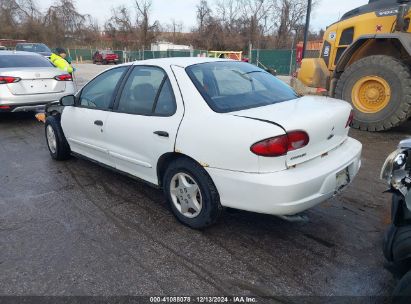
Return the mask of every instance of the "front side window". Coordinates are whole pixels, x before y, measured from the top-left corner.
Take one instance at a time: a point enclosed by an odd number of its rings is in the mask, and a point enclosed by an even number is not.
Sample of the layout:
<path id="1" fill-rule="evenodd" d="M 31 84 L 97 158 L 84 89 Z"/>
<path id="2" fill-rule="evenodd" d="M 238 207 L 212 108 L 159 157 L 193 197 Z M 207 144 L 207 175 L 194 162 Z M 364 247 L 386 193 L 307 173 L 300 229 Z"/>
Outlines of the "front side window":
<path id="1" fill-rule="evenodd" d="M 79 100 L 79 106 L 89 108 L 93 108 L 101 110 L 105 110 L 109 109 L 112 100 L 113 100 L 116 88 L 124 73 L 127 69 L 127 67 L 121 67 L 112 69 L 98 76 L 89 83 L 82 91 Z"/>
<path id="2" fill-rule="evenodd" d="M 186 70 L 190 78 L 198 90 L 209 105 L 215 112 L 224 113 L 265 106 L 287 101 L 298 98 L 297 93 L 287 85 L 272 75 L 261 69 L 251 64 L 239 62 L 211 62 L 187 67 Z"/>
<path id="3" fill-rule="evenodd" d="M 131 73 L 125 84 L 118 106 L 118 111 L 129 114 L 144 115 L 171 116 L 176 112 L 176 104 L 170 81 L 166 73 L 161 69 L 156 67 L 136 66 Z"/>

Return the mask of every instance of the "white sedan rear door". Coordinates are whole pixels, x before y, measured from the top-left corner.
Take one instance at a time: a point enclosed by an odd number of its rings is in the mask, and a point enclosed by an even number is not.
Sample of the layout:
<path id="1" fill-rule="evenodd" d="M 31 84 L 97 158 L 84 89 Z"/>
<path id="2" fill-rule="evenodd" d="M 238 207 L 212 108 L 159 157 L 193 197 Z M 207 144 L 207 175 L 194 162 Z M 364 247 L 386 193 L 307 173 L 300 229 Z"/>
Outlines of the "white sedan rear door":
<path id="1" fill-rule="evenodd" d="M 158 185 L 157 170 L 157 164 L 159 159 L 163 154 L 174 151 L 178 128 L 183 117 L 184 109 L 182 99 L 179 93 L 178 86 L 171 70 L 167 71 L 159 67 L 137 65 L 133 69 L 125 83 L 115 103 L 113 112 L 109 113 L 105 130 L 109 153 L 114 162 L 117 169 Z"/>

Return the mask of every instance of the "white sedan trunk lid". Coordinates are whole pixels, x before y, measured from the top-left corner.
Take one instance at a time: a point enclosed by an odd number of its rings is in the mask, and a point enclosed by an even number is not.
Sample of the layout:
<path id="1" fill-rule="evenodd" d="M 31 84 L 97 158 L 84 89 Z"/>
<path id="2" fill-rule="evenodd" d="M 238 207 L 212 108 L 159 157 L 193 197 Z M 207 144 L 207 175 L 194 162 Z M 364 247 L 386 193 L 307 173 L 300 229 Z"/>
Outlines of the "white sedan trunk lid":
<path id="1" fill-rule="evenodd" d="M 290 167 L 310 160 L 323 155 L 339 146 L 347 139 L 348 135 L 349 129 L 346 125 L 350 115 L 351 108 L 348 103 L 336 99 L 314 96 L 307 96 L 294 100 L 267 106 L 230 113 L 234 115 L 246 117 L 268 121 L 280 125 L 286 132 L 302 130 L 308 133 L 310 140 L 309 144 L 304 148 L 294 151 L 289 152 L 286 157 L 287 166 Z M 259 137 L 256 141 L 266 139 Z"/>
<path id="2" fill-rule="evenodd" d="M 17 68 L 0 69 L 0 76 L 9 76 L 21 78 L 21 81 L 15 83 L 7 84 L 8 88 L 13 95 L 31 95 L 38 94 L 57 93 L 64 92 L 67 84 L 63 81 L 58 81 L 54 79 L 54 77 L 64 73 L 54 68 L 40 68 L 35 68 Z"/>

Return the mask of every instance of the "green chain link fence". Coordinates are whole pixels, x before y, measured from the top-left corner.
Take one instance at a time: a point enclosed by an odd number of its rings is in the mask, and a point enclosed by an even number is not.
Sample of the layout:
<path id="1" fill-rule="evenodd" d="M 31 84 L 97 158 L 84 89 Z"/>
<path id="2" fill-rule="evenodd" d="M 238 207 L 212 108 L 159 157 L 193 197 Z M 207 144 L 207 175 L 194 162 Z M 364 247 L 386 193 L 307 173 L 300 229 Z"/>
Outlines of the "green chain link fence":
<path id="1" fill-rule="evenodd" d="M 250 62 L 264 69 L 276 70 L 278 75 L 289 75 L 296 70 L 296 52 L 293 50 L 252 50 L 251 58 Z M 182 51 L 170 50 L 166 51 L 134 50 L 131 51 L 116 50 L 112 51 L 119 56 L 120 62 L 129 62 L 139 60 L 174 57 L 189 57 L 208 56 L 208 52 L 204 50 L 194 50 Z M 73 61 L 92 61 L 93 54 L 98 50 L 90 48 L 92 49 L 68 49 L 69 55 L 72 57 Z"/>
<path id="2" fill-rule="evenodd" d="M 296 62 L 296 52 L 293 50 L 252 50 L 251 63 L 255 64 L 261 68 L 267 69 L 276 70 L 278 75 L 289 75 L 295 70 Z"/>
<path id="3" fill-rule="evenodd" d="M 204 54 L 207 56 L 208 52 L 204 50 L 197 50 L 179 51 L 175 50 L 161 51 L 139 50 L 135 51 L 119 50 L 113 50 L 114 53 L 118 55 L 121 62 L 127 62 L 139 60 L 150 59 L 162 58 L 177 57 L 197 57 Z M 97 49 L 89 48 L 91 49 L 79 49 L 69 48 L 68 51 L 70 57 L 75 61 L 92 61 L 93 56 Z"/>

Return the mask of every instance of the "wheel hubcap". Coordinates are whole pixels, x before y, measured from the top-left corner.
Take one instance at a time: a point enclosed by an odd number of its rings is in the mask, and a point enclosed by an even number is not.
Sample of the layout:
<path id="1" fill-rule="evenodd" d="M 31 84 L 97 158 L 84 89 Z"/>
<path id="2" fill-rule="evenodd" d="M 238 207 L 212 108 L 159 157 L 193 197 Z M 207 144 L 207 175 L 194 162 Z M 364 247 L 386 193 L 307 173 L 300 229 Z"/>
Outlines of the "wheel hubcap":
<path id="1" fill-rule="evenodd" d="M 48 125 L 46 129 L 47 137 L 48 147 L 49 145 L 50 150 L 52 153 L 56 153 L 57 149 L 57 145 L 55 133 L 51 125 Z"/>
<path id="2" fill-rule="evenodd" d="M 353 88 L 352 93 L 352 98 L 353 104 L 359 111 L 370 114 L 379 112 L 385 108 L 389 104 L 391 97 L 391 90 L 390 86 L 386 80 L 380 77 L 376 76 L 368 76 L 364 77 L 357 81 Z"/>
<path id="3" fill-rule="evenodd" d="M 177 210 L 183 215 L 188 218 L 194 218 L 198 216 L 201 212 L 203 205 L 202 196 L 199 187 L 193 178 L 187 174 L 183 173 L 178 173 L 172 178 L 170 186 L 170 192 L 173 203 Z"/>

